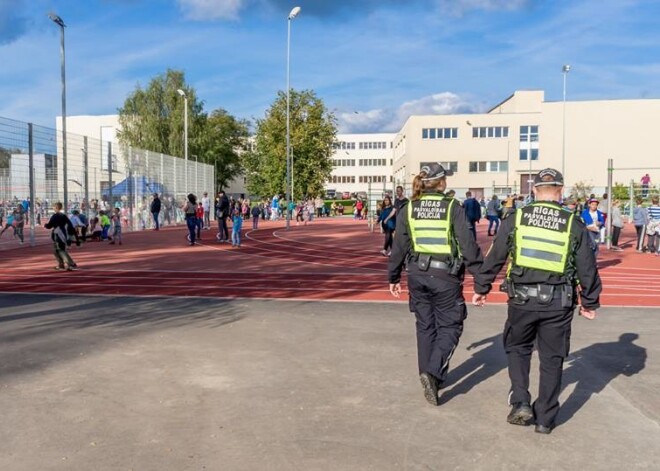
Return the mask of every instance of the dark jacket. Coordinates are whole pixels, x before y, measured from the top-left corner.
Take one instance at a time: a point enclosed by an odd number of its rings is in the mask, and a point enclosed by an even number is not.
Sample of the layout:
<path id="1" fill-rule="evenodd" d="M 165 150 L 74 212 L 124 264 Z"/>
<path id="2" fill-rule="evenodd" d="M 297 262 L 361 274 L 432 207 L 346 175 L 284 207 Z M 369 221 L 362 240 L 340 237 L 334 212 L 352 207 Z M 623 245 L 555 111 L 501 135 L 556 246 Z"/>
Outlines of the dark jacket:
<path id="1" fill-rule="evenodd" d="M 596 266 L 591 240 L 584 224 L 578 217 L 574 217 L 570 232 L 570 243 L 572 254 L 569 259 L 573 258 L 577 278 L 582 288 L 580 293 L 583 306 L 587 309 L 595 309 L 599 307 L 599 296 L 602 290 L 602 284 Z M 475 287 L 475 292 L 486 295 L 491 289 L 491 285 L 499 273 L 513 249 L 513 233 L 515 228 L 516 218 L 512 217 L 503 220 L 481 268 L 481 275 L 485 277 L 486 287 Z M 570 281 L 565 275 L 539 270 L 520 267 L 510 274 L 511 281 L 515 284 L 535 284 L 564 285 Z M 557 203 L 550 203 L 556 205 L 558 209 L 562 207 Z"/>
<path id="2" fill-rule="evenodd" d="M 70 244 L 72 239 L 79 245 L 79 242 L 76 231 L 67 215 L 63 213 L 56 213 L 51 216 L 49 221 L 43 226 L 47 229 L 52 229 L 51 237 L 61 250 L 64 250 Z"/>
<path id="3" fill-rule="evenodd" d="M 156 197 L 155 196 L 151 203 L 150 208 L 151 213 L 159 213 L 161 210 L 161 202 L 160 198 Z"/>
<path id="4" fill-rule="evenodd" d="M 226 195 L 222 195 L 219 199 L 216 204 L 216 216 L 220 218 L 225 218 L 229 216 L 230 206 L 229 199 Z"/>
<path id="5" fill-rule="evenodd" d="M 478 201 L 474 198 L 467 198 L 463 203 L 464 210 L 468 221 L 472 223 L 479 221 L 481 218 L 481 207 Z"/>
<path id="6" fill-rule="evenodd" d="M 409 274 L 433 276 L 454 283 L 461 283 L 465 275 L 465 268 L 475 276 L 475 285 L 483 286 L 479 269 L 482 263 L 483 259 L 480 249 L 468 229 L 467 222 L 463 207 L 459 204 L 453 204 L 449 217 L 453 228 L 454 241 L 458 246 L 462 255 L 460 271 L 454 276 L 446 270 L 434 269 L 430 268 L 426 271 L 421 271 L 416 264 L 418 254 L 414 254 L 407 214 L 407 205 L 402 206 L 396 221 L 396 235 L 388 265 L 388 275 L 390 283 L 399 283 L 404 265 L 407 264 Z M 450 257 L 437 256 L 432 259 L 447 263 L 452 262 Z"/>

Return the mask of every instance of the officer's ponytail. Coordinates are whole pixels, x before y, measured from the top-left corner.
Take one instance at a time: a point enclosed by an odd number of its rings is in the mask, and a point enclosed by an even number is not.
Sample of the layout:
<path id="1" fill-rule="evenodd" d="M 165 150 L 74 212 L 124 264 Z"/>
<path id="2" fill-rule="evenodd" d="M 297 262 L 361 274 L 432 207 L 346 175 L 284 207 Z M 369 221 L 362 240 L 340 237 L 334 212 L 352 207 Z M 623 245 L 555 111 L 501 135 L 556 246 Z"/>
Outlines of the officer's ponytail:
<path id="1" fill-rule="evenodd" d="M 423 180 L 427 175 L 427 172 L 422 171 L 414 177 L 412 185 L 412 191 L 413 191 L 411 199 L 414 201 L 420 199 L 422 191 L 425 188 Z"/>
<path id="2" fill-rule="evenodd" d="M 412 185 L 412 191 L 413 191 L 411 199 L 414 201 L 420 199 L 421 195 L 424 190 L 434 190 L 443 192 L 446 187 L 446 178 L 444 177 L 434 178 L 429 180 L 425 180 L 428 174 L 424 171 L 420 171 L 420 173 L 414 177 Z"/>

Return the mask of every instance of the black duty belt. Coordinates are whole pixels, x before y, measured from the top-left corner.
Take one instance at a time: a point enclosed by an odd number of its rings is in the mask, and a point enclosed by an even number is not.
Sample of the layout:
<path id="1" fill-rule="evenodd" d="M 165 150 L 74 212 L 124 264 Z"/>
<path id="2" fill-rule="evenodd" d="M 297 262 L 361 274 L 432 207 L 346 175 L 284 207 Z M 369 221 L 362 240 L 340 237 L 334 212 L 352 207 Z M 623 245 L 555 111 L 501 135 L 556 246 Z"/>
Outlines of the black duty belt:
<path id="1" fill-rule="evenodd" d="M 430 268 L 444 270 L 449 271 L 451 267 L 447 263 L 440 261 L 435 260 L 431 260 L 429 266 Z"/>

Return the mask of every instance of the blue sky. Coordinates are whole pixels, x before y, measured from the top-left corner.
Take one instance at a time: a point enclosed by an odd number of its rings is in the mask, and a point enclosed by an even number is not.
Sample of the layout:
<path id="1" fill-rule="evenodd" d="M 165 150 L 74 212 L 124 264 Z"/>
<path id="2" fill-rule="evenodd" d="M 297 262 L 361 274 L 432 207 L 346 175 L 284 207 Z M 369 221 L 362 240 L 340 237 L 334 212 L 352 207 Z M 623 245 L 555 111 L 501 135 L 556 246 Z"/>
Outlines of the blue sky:
<path id="1" fill-rule="evenodd" d="M 114 114 L 135 86 L 170 68 L 182 69 L 209 111 L 221 106 L 242 119 L 260 118 L 286 83 L 286 17 L 292 6 L 301 5 L 302 13 L 293 21 L 291 87 L 314 89 L 339 118 L 341 132 L 396 132 L 409 115 L 484 111 L 519 89 L 544 89 L 547 101 L 562 99 L 562 64 L 572 64 L 568 80 L 568 99 L 660 98 L 660 0 L 165 0 L 0 0 L 0 116 L 53 127 L 60 108 L 59 28 L 48 19 L 47 12 L 54 11 L 66 22 L 67 86 L 67 115 Z"/>

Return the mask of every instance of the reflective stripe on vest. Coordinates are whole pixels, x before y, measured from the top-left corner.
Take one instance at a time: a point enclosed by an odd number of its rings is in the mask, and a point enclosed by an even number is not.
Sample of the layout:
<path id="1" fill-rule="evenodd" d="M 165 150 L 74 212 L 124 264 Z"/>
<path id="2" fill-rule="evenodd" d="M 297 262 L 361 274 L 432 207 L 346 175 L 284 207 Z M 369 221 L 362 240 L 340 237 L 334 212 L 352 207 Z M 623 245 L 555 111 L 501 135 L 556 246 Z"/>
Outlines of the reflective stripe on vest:
<path id="1" fill-rule="evenodd" d="M 426 254 L 452 255 L 451 238 L 451 223 L 449 218 L 454 199 L 447 199 L 444 195 L 436 194 L 422 196 L 419 200 L 408 202 L 408 220 L 414 252 Z"/>
<path id="2" fill-rule="evenodd" d="M 520 209 L 516 212 L 515 245 L 513 264 L 517 266 L 562 274 L 566 272 L 567 262 L 570 249 L 570 230 L 574 214 L 549 203 L 537 202 Z"/>

